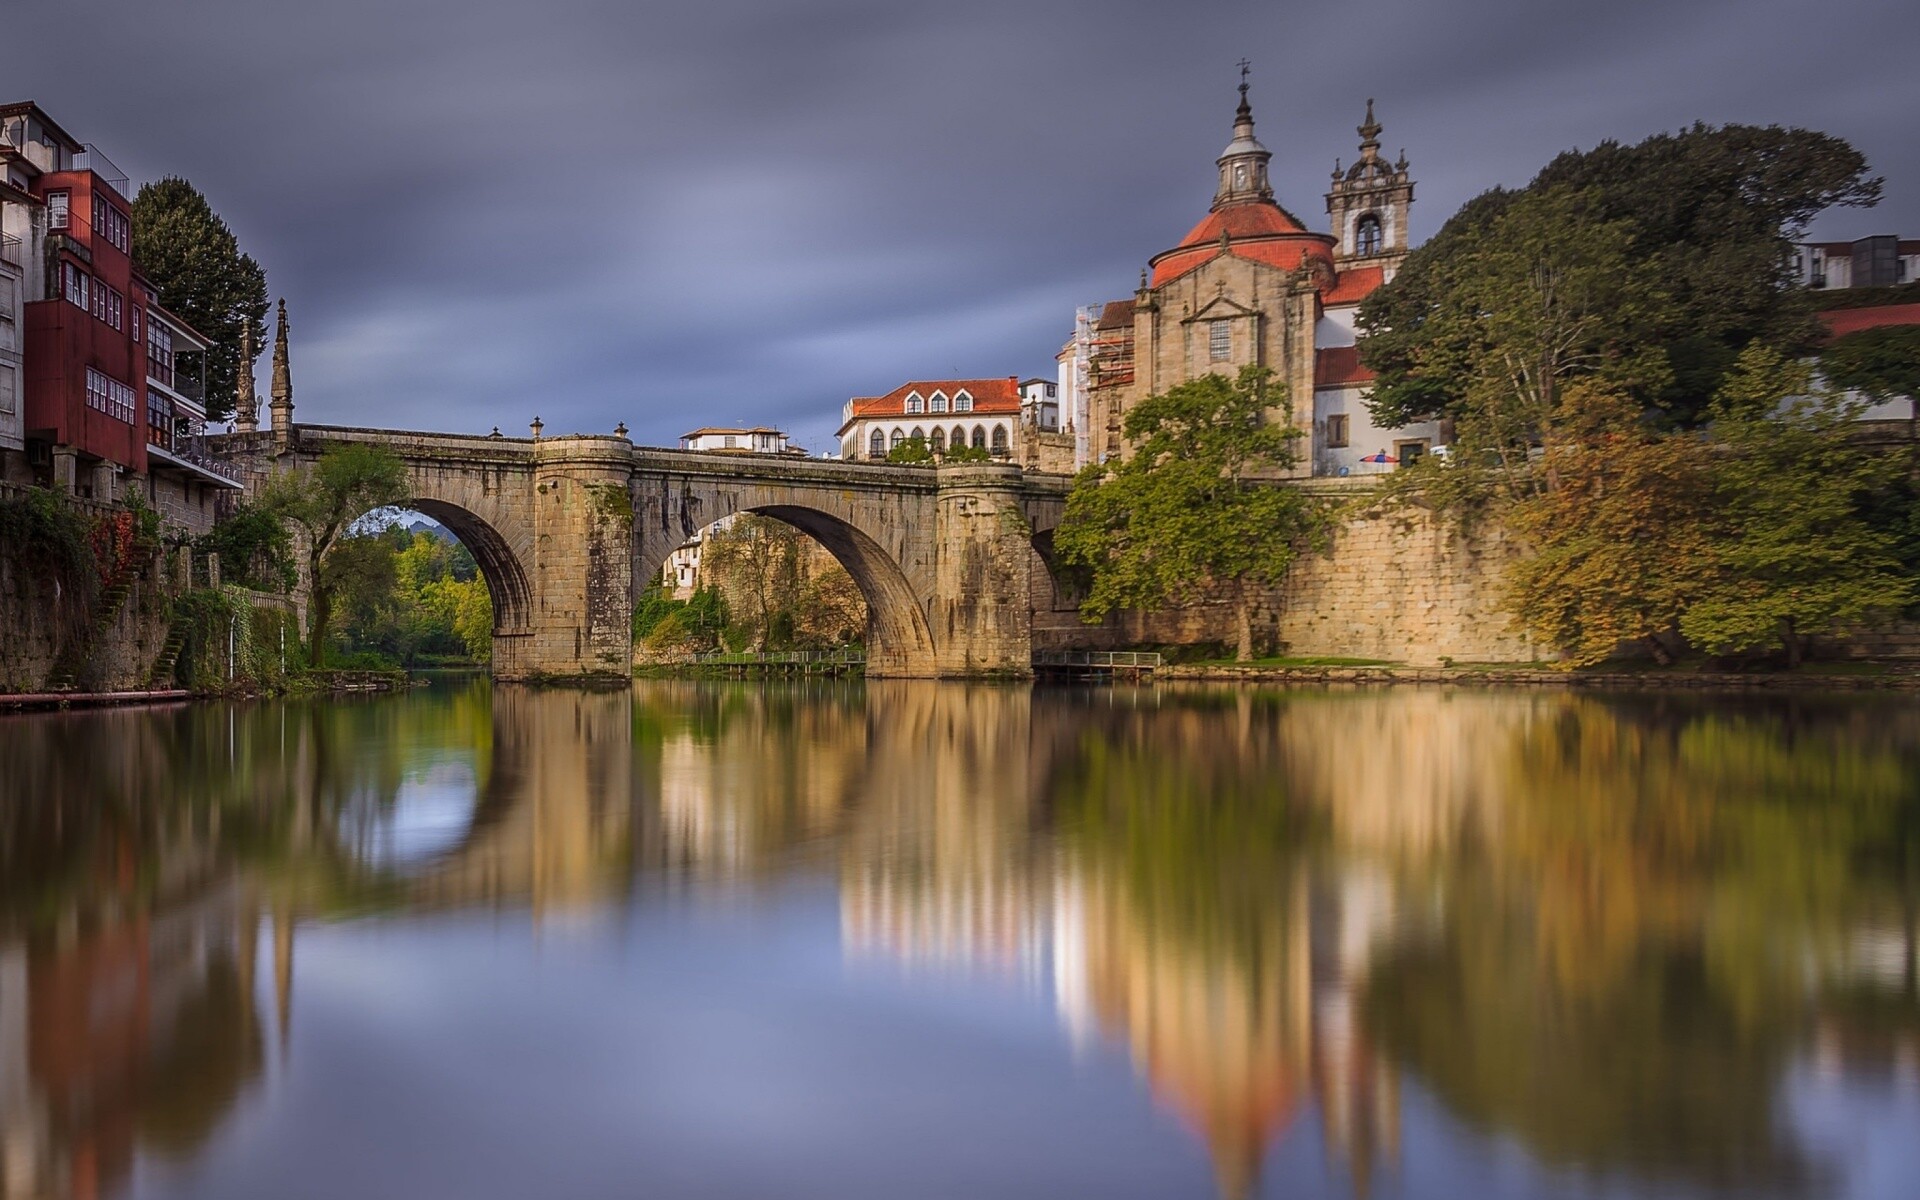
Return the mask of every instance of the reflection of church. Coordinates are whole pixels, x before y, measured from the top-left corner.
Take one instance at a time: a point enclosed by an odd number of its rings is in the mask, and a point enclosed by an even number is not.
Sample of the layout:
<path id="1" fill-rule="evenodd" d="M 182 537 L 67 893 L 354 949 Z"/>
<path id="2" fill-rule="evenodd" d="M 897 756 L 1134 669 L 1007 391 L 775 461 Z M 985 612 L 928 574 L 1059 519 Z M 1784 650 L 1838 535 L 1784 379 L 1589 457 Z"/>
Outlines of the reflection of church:
<path id="1" fill-rule="evenodd" d="M 1333 232 L 1315 232 L 1279 203 L 1268 173 L 1271 153 L 1257 140 L 1244 78 L 1231 141 L 1217 159 L 1217 187 L 1210 210 L 1176 245 L 1154 256 L 1133 297 L 1081 310 L 1074 337 L 1060 353 L 1062 405 L 1078 435 L 1076 458 L 1083 464 L 1126 454 L 1122 419 L 1142 399 L 1212 372 L 1231 376 L 1249 364 L 1270 368 L 1288 390 L 1288 409 L 1270 414 L 1302 430 L 1300 474 L 1339 475 L 1392 469 L 1374 456 L 1405 462 L 1440 444 L 1437 424 L 1378 430 L 1363 402 L 1372 375 L 1359 364 L 1354 318 L 1361 300 L 1391 278 L 1410 249 L 1408 219 L 1414 187 L 1404 153 L 1392 163 L 1383 157 L 1371 100 L 1360 127 L 1359 158 L 1349 167 L 1336 166 L 1325 200 Z"/>

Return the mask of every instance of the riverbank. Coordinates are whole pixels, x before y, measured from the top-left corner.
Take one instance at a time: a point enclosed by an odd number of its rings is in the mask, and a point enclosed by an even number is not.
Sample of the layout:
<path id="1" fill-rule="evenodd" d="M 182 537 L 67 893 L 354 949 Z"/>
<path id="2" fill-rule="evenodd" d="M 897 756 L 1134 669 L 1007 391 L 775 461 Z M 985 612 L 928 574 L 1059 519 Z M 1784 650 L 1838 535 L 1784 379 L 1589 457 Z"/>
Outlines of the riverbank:
<path id="1" fill-rule="evenodd" d="M 1547 667 L 1481 665 L 1428 668 L 1397 666 L 1299 666 L 1203 663 L 1162 667 L 1151 676 L 1155 682 L 1185 681 L 1278 684 L 1353 684 L 1366 685 L 1443 684 L 1468 687 L 1558 688 L 1588 690 L 1683 690 L 1728 691 L 1783 690 L 1842 691 L 1920 691 L 1920 672 L 1904 664 L 1897 668 L 1874 664 L 1836 663 L 1790 671 L 1737 672 L 1669 669 L 1565 671 Z M 1819 666 L 1833 666 L 1839 670 L 1821 670 Z"/>
<path id="2" fill-rule="evenodd" d="M 273 696 L 332 695 L 365 694 L 405 691 L 414 683 L 403 671 L 344 670 L 309 673 L 294 677 L 285 684 L 269 688 L 243 684 L 236 687 L 208 690 L 180 689 L 138 689 L 111 691 L 51 691 L 28 693 L 0 693 L 0 712 L 90 708 L 210 700 L 252 699 Z"/>

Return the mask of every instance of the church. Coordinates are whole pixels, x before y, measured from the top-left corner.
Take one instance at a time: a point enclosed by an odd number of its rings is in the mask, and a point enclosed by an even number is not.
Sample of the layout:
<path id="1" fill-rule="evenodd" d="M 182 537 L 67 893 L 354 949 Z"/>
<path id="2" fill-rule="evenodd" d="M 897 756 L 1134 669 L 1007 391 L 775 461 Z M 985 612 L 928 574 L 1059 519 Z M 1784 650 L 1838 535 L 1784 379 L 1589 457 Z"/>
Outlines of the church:
<path id="1" fill-rule="evenodd" d="M 1390 163 L 1380 155 L 1380 125 L 1368 100 L 1357 160 L 1343 171 L 1337 162 L 1325 200 L 1331 233 L 1313 231 L 1277 201 L 1269 173 L 1270 152 L 1256 139 L 1244 68 L 1231 140 L 1217 159 L 1217 186 L 1209 212 L 1176 245 L 1151 257 L 1134 297 L 1080 309 L 1074 335 L 1059 354 L 1061 405 L 1073 422 L 1077 466 L 1126 455 L 1123 415 L 1140 400 L 1211 372 L 1234 377 L 1244 365 L 1267 366 L 1286 387 L 1290 410 L 1269 415 L 1303 430 L 1298 475 L 1339 476 L 1387 471 L 1416 460 L 1443 441 L 1438 424 L 1376 428 L 1363 401 L 1372 376 L 1359 362 L 1354 319 L 1361 300 L 1391 278 L 1409 251 L 1408 219 L 1414 189 L 1405 155 Z"/>

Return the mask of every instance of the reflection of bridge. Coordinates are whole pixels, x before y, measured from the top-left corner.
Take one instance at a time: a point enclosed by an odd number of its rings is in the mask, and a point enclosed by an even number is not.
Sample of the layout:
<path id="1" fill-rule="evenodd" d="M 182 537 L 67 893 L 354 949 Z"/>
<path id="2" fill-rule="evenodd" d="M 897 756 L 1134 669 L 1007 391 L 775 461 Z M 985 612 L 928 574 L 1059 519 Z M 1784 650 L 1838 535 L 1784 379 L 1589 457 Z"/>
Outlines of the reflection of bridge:
<path id="1" fill-rule="evenodd" d="M 879 676 L 932 677 L 1029 672 L 1036 578 L 1043 604 L 1053 593 L 1041 552 L 1063 509 L 1067 480 L 1000 465 L 905 467 L 639 449 L 620 436 L 590 435 L 523 439 L 295 424 L 282 439 L 271 433 L 234 434 L 220 439 L 222 453 L 258 477 L 312 461 L 332 445 L 375 445 L 396 452 L 408 470 L 411 506 L 444 523 L 470 548 L 487 580 L 495 610 L 493 670 L 496 677 L 627 675 L 631 666 L 630 616 L 637 593 L 677 546 L 715 520 L 739 512 L 761 513 L 797 527 L 821 542 L 846 568 L 869 602 L 868 673 Z"/>

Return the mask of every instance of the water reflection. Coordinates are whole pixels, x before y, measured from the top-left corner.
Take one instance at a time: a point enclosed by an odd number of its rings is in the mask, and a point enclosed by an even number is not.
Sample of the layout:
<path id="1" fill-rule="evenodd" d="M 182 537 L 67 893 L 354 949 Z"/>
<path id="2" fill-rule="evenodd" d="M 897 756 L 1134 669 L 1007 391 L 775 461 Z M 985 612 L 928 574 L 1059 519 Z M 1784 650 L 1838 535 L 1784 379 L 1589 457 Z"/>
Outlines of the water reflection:
<path id="1" fill-rule="evenodd" d="M 1831 1114 L 1852 1109 L 1920 1115 L 1920 707 L 1896 701 L 1637 699 L 1404 692 L 1056 691 L 875 683 L 863 689 L 644 684 L 629 695 L 459 686 L 394 700 L 74 715 L 0 721 L 0 1198 L 118 1195 L 137 1185 L 141 1161 L 194 1161 L 229 1116 L 304 1068 L 287 1053 L 303 929 L 360 930 L 479 910 L 524 930 L 603 919 L 676 921 L 680 897 L 804 910 L 809 886 L 835 892 L 848 1007 L 876 975 L 931 1003 L 999 986 L 1054 1024 L 1081 1071 L 1116 1055 L 1205 1159 L 1217 1194 L 1584 1194 L 1589 1191 L 1865 1196 L 1920 1164 L 1890 1139 L 1836 1138 Z M 960 1140 L 979 1117 L 958 1103 L 940 1116 Z M 823 1177 L 786 1190 L 825 1194 L 863 1189 Z M 1505 1169 L 1501 1144 L 1524 1150 L 1525 1172 Z M 1002 1194 L 1039 1171 L 1017 1159 Z M 797 970 L 775 953 L 748 970 Z"/>

